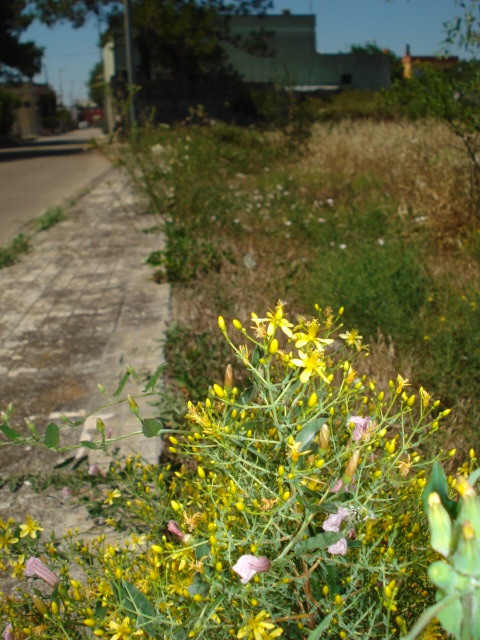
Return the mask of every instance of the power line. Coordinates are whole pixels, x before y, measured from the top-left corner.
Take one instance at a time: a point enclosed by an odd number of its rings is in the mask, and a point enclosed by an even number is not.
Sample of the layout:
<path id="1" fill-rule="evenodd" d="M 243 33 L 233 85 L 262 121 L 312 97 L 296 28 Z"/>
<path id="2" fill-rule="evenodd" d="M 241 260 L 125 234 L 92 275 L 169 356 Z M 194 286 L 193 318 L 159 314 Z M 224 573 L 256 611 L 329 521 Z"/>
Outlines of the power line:
<path id="1" fill-rule="evenodd" d="M 97 56 L 98 55 L 98 51 L 94 51 L 96 52 L 84 52 L 68 54 L 50 55 L 42 56 L 45 58 L 53 59 L 54 58 L 77 57 L 90 55 L 94 56 L 93 55 Z"/>

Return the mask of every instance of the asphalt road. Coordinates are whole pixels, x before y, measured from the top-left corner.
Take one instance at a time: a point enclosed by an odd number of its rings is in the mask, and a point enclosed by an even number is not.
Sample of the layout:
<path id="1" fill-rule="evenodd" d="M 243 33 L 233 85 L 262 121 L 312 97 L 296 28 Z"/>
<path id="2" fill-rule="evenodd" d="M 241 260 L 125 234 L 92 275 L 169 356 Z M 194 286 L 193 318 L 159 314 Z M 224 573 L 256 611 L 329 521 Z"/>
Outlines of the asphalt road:
<path id="1" fill-rule="evenodd" d="M 21 232 L 28 232 L 29 223 L 51 206 L 64 206 L 72 198 L 76 197 L 91 181 L 100 176 L 109 169 L 110 163 L 97 151 L 92 149 L 89 143 L 91 139 L 102 136 L 100 129 L 75 130 L 63 135 L 39 139 L 19 147 L 0 149 L 0 244 L 4 244 Z"/>

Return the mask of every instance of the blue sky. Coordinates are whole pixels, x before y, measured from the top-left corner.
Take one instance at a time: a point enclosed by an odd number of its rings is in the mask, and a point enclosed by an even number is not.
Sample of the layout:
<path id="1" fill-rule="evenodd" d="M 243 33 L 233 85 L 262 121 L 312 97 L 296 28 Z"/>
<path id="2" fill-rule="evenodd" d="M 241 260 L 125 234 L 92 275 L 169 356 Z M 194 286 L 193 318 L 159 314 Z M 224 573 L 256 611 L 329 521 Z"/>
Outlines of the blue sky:
<path id="1" fill-rule="evenodd" d="M 363 44 L 374 41 L 382 48 L 388 47 L 398 55 L 403 55 L 406 43 L 410 44 L 412 55 L 433 55 L 441 50 L 444 36 L 443 23 L 450 20 L 459 13 L 454 0 L 275 0 L 275 14 L 287 8 L 294 14 L 316 13 L 316 41 L 318 50 L 327 53 L 347 51 L 351 44 Z M 33 24 L 22 39 L 32 39 L 40 46 L 45 48 L 44 71 L 34 79 L 39 82 L 45 82 L 45 69 L 51 85 L 59 93 L 61 83 L 65 103 L 70 104 L 71 96 L 75 99 L 87 97 L 86 83 L 91 69 L 99 59 L 97 23 L 92 19 L 83 28 L 75 30 L 66 24 L 50 29 L 37 23 Z M 457 50 L 452 50 L 452 54 L 459 54 Z"/>

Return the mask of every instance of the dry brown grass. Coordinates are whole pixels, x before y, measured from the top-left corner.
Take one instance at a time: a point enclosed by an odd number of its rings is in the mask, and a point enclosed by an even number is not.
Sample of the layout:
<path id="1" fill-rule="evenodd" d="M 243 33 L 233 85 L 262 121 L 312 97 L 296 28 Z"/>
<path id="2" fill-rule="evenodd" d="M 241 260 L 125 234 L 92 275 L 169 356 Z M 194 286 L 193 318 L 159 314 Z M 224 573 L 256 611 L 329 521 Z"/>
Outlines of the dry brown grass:
<path id="1" fill-rule="evenodd" d="M 471 211 L 469 195 L 470 167 L 458 140 L 446 126 L 437 122 L 408 123 L 354 121 L 340 123 L 333 127 L 326 125 L 316 125 L 308 154 L 300 165 L 303 172 L 319 172 L 325 176 L 336 177 L 338 196 L 358 177 L 367 174 L 380 181 L 382 190 L 399 202 L 399 215 L 410 213 L 413 218 L 426 217 L 428 223 L 441 234 L 450 234 L 469 222 Z"/>

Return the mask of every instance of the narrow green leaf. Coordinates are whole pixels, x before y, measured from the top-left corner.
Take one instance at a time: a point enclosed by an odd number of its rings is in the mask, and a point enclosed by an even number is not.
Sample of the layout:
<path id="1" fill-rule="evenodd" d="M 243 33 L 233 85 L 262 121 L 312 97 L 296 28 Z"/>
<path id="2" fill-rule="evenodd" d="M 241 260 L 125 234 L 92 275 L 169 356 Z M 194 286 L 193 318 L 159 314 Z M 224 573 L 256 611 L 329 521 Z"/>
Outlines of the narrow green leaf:
<path id="1" fill-rule="evenodd" d="M 80 445 L 85 447 L 89 449 L 95 450 L 97 449 L 97 445 L 91 441 L 83 440 L 81 442 L 80 440 Z"/>
<path id="2" fill-rule="evenodd" d="M 469 475 L 468 481 L 471 486 L 474 486 L 480 477 L 480 467 L 478 468 Z"/>
<path id="3" fill-rule="evenodd" d="M 329 615 L 327 615 L 317 627 L 311 633 L 306 640 L 318 640 L 322 635 L 324 631 L 328 628 L 333 617 L 336 611 L 332 611 Z"/>
<path id="4" fill-rule="evenodd" d="M 167 365 L 167 363 L 162 363 L 157 369 L 144 388 L 145 393 L 146 392 L 150 390 L 153 390 L 160 376 L 160 375 Z"/>
<path id="5" fill-rule="evenodd" d="M 163 428 L 163 424 L 160 420 L 153 418 L 147 418 L 142 421 L 142 431 L 145 437 L 150 438 L 157 436 Z"/>
<path id="6" fill-rule="evenodd" d="M 46 428 L 44 440 L 46 446 L 53 449 L 58 447 L 59 441 L 59 427 L 54 423 L 49 423 Z"/>
<path id="7" fill-rule="evenodd" d="M 118 398 L 123 390 L 130 376 L 130 374 L 128 370 L 121 379 L 117 388 L 113 395 L 114 398 Z"/>

